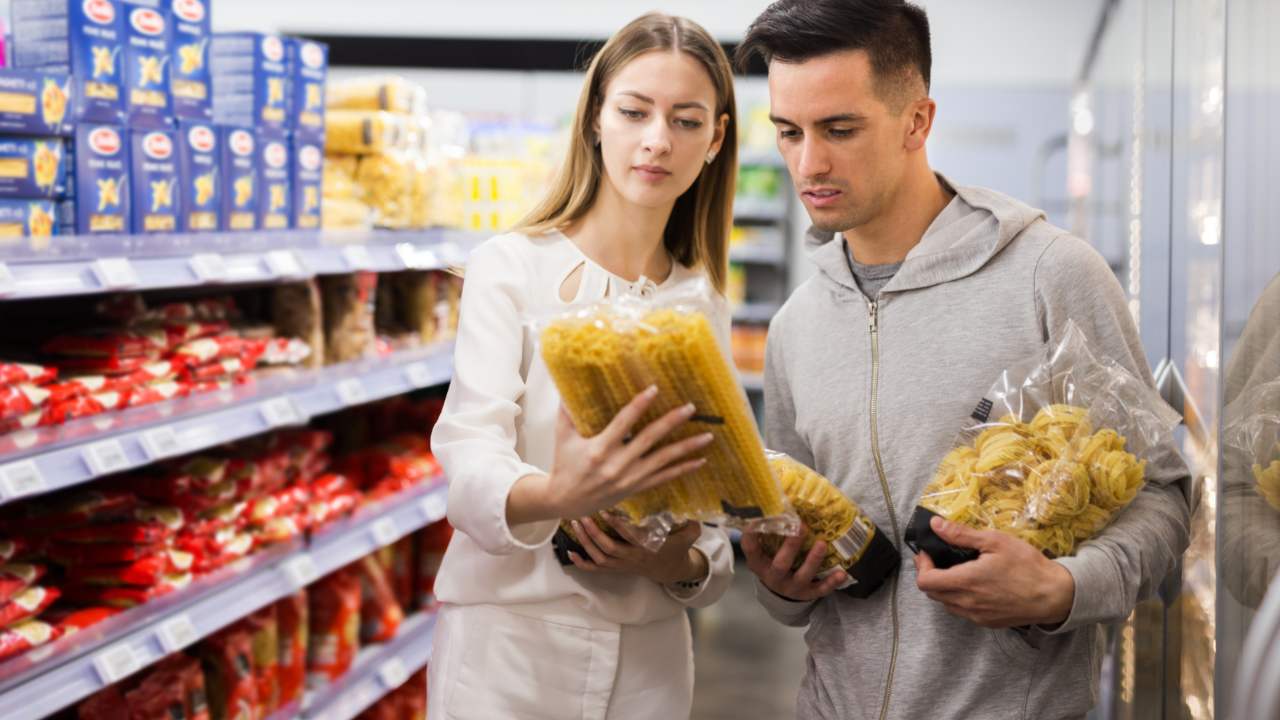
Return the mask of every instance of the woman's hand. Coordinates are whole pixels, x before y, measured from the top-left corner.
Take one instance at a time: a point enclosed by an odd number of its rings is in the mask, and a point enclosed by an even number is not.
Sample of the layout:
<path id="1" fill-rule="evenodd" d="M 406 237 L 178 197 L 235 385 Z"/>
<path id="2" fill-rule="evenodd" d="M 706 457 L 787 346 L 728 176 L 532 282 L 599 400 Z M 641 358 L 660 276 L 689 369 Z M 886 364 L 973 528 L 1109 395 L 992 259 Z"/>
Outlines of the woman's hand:
<path id="1" fill-rule="evenodd" d="M 562 407 L 557 425 L 555 458 L 550 475 L 531 475 L 520 478 L 508 494 L 506 513 L 509 526 L 545 520 L 584 516 L 612 506 L 626 497 L 662 484 L 698 469 L 705 463 L 704 459 L 687 457 L 709 445 L 713 437 L 709 432 L 653 450 L 673 431 L 689 420 L 696 411 L 691 404 L 671 411 L 632 436 L 632 430 L 657 395 L 656 385 L 639 394 L 617 414 L 603 432 L 587 439 L 578 434 L 567 412 Z"/>
<path id="2" fill-rule="evenodd" d="M 570 559 L 578 569 L 591 573 L 640 575 L 662 585 L 670 585 L 677 582 L 697 580 L 706 576 L 709 569 L 707 558 L 692 546 L 701 535 L 701 523 L 691 522 L 671 531 L 659 551 L 652 552 L 641 546 L 634 530 L 624 522 L 614 517 L 607 517 L 608 522 L 624 539 L 613 538 L 598 526 L 593 518 L 585 517 L 571 522 L 575 535 L 589 557 L 584 558 L 573 552 L 569 552 Z"/>

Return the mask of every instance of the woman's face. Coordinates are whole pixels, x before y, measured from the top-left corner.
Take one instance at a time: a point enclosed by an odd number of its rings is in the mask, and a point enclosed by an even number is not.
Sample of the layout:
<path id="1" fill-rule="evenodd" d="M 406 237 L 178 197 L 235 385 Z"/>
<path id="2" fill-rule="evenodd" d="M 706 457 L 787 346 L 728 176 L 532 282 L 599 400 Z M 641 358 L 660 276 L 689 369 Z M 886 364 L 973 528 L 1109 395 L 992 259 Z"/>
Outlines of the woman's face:
<path id="1" fill-rule="evenodd" d="M 729 116 L 716 117 L 716 92 L 710 76 L 699 62 L 683 52 L 659 50 L 640 54 L 624 66 L 604 89 L 604 97 L 596 128 L 607 180 L 625 200 L 640 206 L 657 208 L 670 205 L 691 186 L 707 163 L 708 154 L 719 152 Z"/>

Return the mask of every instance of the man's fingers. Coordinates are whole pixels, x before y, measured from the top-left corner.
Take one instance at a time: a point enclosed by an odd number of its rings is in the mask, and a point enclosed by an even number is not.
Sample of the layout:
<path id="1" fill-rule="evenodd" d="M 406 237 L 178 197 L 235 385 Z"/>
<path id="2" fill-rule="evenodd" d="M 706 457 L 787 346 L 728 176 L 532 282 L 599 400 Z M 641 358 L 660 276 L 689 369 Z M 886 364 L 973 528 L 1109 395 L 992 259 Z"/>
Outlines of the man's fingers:
<path id="1" fill-rule="evenodd" d="M 988 552 L 994 549 L 999 539 L 1004 535 L 996 530 L 978 530 L 959 523 L 945 520 L 940 517 L 934 517 L 931 521 L 931 527 L 938 536 L 951 545 L 964 548 L 976 549 L 982 552 Z"/>
<path id="2" fill-rule="evenodd" d="M 774 571 L 782 575 L 790 575 L 796 558 L 803 544 L 805 534 L 807 530 L 802 524 L 798 535 L 786 538 L 775 555 L 771 564 Z"/>
<path id="3" fill-rule="evenodd" d="M 825 541 L 819 540 L 812 547 L 799 568 L 795 572 L 794 579 L 803 585 L 811 582 L 817 574 L 826 555 L 827 546 Z"/>
<path id="4" fill-rule="evenodd" d="M 842 570 L 836 570 L 819 584 L 815 594 L 817 598 L 825 597 L 833 592 L 843 584 L 847 579 L 847 574 Z"/>

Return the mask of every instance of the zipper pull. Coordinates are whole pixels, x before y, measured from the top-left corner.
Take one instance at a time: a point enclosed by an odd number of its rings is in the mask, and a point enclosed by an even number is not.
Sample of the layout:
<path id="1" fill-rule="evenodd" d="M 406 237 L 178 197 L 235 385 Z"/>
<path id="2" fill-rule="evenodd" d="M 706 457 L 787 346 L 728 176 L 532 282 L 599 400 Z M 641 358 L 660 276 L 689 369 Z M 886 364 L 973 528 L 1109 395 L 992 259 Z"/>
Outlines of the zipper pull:
<path id="1" fill-rule="evenodd" d="M 876 332 L 878 324 L 877 319 L 878 311 L 877 301 L 868 301 L 869 319 L 869 327 L 871 332 Z"/>

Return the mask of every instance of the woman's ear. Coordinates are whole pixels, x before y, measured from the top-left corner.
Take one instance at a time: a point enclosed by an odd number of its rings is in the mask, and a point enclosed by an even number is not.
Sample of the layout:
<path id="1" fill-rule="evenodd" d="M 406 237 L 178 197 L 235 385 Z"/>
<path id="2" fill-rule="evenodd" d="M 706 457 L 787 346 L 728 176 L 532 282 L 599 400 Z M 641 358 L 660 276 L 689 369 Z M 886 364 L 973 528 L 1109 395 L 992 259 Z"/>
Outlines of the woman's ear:
<path id="1" fill-rule="evenodd" d="M 726 137 L 727 130 L 729 119 L 729 115 L 725 112 L 717 119 L 713 138 L 709 150 L 709 155 L 718 155 Z"/>

